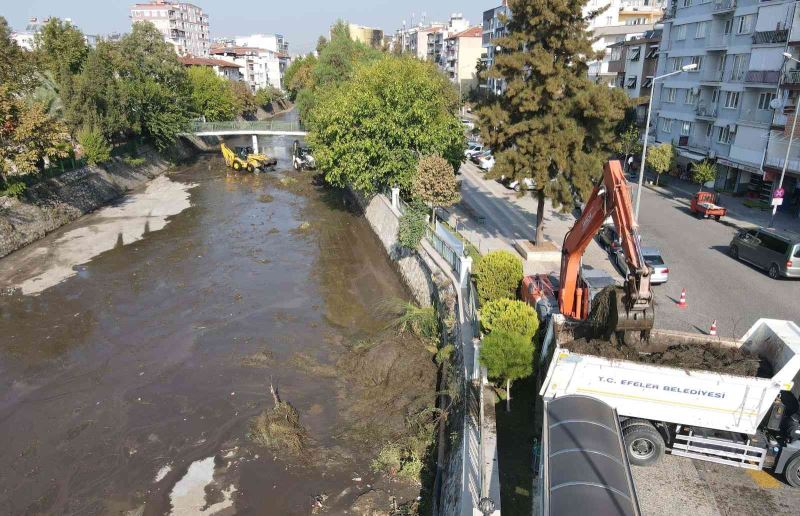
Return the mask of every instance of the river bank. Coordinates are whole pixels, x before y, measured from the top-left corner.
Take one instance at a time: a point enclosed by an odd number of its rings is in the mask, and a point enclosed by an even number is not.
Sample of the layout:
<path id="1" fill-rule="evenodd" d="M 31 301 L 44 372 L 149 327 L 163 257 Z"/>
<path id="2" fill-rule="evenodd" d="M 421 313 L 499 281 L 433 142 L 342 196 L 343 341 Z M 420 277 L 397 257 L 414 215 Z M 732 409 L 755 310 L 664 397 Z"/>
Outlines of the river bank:
<path id="1" fill-rule="evenodd" d="M 0 258 L 36 241 L 53 231 L 111 202 L 127 192 L 141 188 L 154 178 L 166 172 L 174 163 L 148 146 L 143 146 L 137 157 L 143 163 L 132 165 L 119 156 L 99 166 L 87 166 L 41 182 L 28 189 L 20 199 L 0 196 Z M 170 151 L 173 160 L 186 160 L 196 151 L 180 139 Z"/>

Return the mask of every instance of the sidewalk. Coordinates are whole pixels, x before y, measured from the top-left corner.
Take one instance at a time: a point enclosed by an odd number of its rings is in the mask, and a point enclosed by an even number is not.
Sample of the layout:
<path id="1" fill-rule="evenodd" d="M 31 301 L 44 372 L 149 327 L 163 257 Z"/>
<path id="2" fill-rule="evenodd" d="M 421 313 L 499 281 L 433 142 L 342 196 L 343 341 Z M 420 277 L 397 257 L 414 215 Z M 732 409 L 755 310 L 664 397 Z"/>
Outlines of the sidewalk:
<path id="1" fill-rule="evenodd" d="M 768 226 L 771 215 L 771 210 L 762 210 L 758 208 L 751 208 L 743 204 L 746 198 L 738 197 L 725 193 L 719 193 L 719 204 L 727 208 L 728 214 L 720 221 L 741 228 L 747 228 L 755 226 Z M 669 177 L 667 186 L 657 186 L 645 183 L 645 187 L 683 203 L 688 207 L 692 198 L 699 188 L 696 184 L 673 177 Z M 800 233 L 800 219 L 793 216 L 786 210 L 780 210 L 776 213 L 774 228 L 784 229 Z M 631 190 L 635 196 L 635 185 Z"/>

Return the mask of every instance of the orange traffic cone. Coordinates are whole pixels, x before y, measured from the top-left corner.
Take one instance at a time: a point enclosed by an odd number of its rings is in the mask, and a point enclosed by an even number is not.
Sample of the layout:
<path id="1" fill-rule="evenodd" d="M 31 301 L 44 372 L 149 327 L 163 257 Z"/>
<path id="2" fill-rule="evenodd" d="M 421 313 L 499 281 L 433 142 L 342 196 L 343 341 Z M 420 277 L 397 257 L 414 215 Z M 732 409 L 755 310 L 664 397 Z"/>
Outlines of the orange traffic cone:
<path id="1" fill-rule="evenodd" d="M 685 288 L 683 288 L 681 293 L 678 305 L 679 308 L 685 308 L 687 307 L 686 296 L 686 292 Z"/>
<path id="2" fill-rule="evenodd" d="M 718 321 L 714 320 L 711 326 L 709 333 L 710 336 L 717 336 L 717 322 Z"/>

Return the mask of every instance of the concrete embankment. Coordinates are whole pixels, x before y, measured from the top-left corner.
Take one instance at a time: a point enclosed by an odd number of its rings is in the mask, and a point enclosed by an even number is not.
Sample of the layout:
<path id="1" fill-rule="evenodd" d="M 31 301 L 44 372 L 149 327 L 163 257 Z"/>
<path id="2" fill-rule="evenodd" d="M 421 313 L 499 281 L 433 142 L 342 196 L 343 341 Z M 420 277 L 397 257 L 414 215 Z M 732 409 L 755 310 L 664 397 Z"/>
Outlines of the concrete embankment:
<path id="1" fill-rule="evenodd" d="M 167 171 L 174 163 L 149 147 L 142 147 L 138 157 L 144 159 L 144 164 L 132 167 L 121 158 L 116 158 L 99 166 L 88 166 L 65 173 L 55 178 L 44 181 L 28 189 L 20 199 L 0 196 L 0 258 L 43 237 L 56 229 L 81 217 L 107 204 L 128 192 L 142 187 L 151 180 Z M 180 161 L 188 158 L 197 151 L 185 142 L 179 141 L 171 150 L 172 159 Z"/>

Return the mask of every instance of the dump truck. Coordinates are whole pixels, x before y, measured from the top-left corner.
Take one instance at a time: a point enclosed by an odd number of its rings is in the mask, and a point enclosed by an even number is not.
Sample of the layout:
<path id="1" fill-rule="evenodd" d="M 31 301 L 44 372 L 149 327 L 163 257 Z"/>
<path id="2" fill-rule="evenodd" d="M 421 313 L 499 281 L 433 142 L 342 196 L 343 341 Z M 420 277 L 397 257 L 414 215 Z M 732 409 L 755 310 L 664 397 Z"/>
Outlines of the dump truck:
<path id="1" fill-rule="evenodd" d="M 643 258 L 637 224 L 633 217 L 628 188 L 618 160 L 605 164 L 602 181 L 593 189 L 584 210 L 564 239 L 558 290 L 540 276 L 529 283 L 529 297 L 546 326 L 537 366 L 541 397 L 546 401 L 573 394 L 593 396 L 609 404 L 619 414 L 627 454 L 631 464 L 645 466 L 658 462 L 665 452 L 750 469 L 768 469 L 785 477 L 790 486 L 800 486 L 800 326 L 790 321 L 759 319 L 740 340 L 729 340 L 703 335 L 654 329 L 655 313 L 650 282 L 652 271 Z M 622 287 L 613 286 L 591 299 L 589 286 L 582 274 L 582 255 L 610 214 L 615 225 L 628 270 Z"/>
<path id="2" fill-rule="evenodd" d="M 783 476 L 792 487 L 800 487 L 800 327 L 792 321 L 759 319 L 740 340 L 713 339 L 706 335 L 652 329 L 642 355 L 662 352 L 672 346 L 705 346 L 712 340 L 715 346 L 744 349 L 765 361 L 772 373 L 765 377 L 728 374 L 716 371 L 653 364 L 602 357 L 603 353 L 589 354 L 571 351 L 571 343 L 591 335 L 594 328 L 582 321 L 569 320 L 560 314 L 554 314 L 549 319 L 540 354 L 539 377 L 543 378 L 539 393 L 545 401 L 573 394 L 593 396 L 613 407 L 619 413 L 627 454 L 632 464 L 646 466 L 658 462 L 665 452 L 677 455 L 755 470 L 766 469 Z"/>

